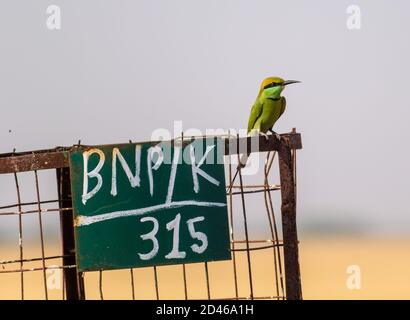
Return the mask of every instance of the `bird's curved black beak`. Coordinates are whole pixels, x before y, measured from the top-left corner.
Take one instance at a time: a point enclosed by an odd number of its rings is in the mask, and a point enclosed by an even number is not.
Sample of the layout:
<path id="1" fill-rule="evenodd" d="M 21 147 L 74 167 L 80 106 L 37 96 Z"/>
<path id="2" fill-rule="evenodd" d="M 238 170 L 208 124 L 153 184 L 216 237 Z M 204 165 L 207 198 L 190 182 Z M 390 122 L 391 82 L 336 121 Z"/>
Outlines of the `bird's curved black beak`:
<path id="1" fill-rule="evenodd" d="M 282 85 L 283 86 L 285 86 L 291 84 L 297 83 L 301 83 L 301 81 L 293 80 L 287 80 L 283 82 Z"/>

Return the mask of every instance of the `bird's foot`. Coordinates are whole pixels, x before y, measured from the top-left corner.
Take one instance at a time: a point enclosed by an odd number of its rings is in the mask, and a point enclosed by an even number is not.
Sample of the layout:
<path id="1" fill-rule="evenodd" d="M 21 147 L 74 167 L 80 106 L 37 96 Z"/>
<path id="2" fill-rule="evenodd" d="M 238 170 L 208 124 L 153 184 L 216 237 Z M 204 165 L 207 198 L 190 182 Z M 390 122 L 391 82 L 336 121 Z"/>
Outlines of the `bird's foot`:
<path id="1" fill-rule="evenodd" d="M 260 135 L 264 136 L 266 140 L 269 140 L 269 135 L 263 132 L 259 132 Z"/>
<path id="2" fill-rule="evenodd" d="M 270 132 L 274 135 L 275 135 L 276 138 L 280 141 L 281 140 L 281 136 L 277 133 L 271 129 L 269 129 Z"/>

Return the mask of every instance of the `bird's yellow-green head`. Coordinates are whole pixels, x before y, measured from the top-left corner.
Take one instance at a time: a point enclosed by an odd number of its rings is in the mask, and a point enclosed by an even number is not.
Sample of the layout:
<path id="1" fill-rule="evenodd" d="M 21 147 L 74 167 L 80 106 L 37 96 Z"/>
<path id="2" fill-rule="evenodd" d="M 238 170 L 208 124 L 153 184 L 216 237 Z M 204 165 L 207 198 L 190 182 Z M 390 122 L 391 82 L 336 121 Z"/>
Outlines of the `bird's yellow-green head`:
<path id="1" fill-rule="evenodd" d="M 262 82 L 258 96 L 259 98 L 262 94 L 270 98 L 276 99 L 280 97 L 281 93 L 285 87 L 287 85 L 295 83 L 299 83 L 301 81 L 291 80 L 285 80 L 279 77 L 269 77 L 265 79 Z"/>

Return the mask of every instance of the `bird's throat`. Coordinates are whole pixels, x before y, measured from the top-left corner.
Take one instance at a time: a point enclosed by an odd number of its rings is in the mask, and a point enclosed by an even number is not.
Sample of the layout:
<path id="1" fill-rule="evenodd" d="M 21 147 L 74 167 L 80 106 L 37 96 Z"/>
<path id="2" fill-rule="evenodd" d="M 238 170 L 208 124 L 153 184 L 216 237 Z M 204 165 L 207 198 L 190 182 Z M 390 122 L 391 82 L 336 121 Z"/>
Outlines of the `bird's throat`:
<path id="1" fill-rule="evenodd" d="M 277 100 L 279 100 L 281 97 L 281 93 L 283 89 L 280 87 L 272 87 L 274 88 L 265 89 L 263 93 L 264 97 L 268 99 Z"/>

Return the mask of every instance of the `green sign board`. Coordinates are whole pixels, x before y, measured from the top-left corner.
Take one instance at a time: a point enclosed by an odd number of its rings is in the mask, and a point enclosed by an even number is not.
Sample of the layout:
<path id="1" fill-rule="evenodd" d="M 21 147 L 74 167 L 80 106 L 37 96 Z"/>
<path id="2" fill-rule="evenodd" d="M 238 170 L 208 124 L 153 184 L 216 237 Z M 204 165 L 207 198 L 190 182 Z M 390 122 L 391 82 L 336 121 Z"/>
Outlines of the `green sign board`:
<path id="1" fill-rule="evenodd" d="M 168 142 L 155 145 L 149 143 L 100 146 L 73 151 L 70 155 L 70 162 L 77 260 L 79 271 L 126 268 L 231 259 L 223 159 L 223 140 L 213 139 L 200 139 L 187 143 Z"/>

